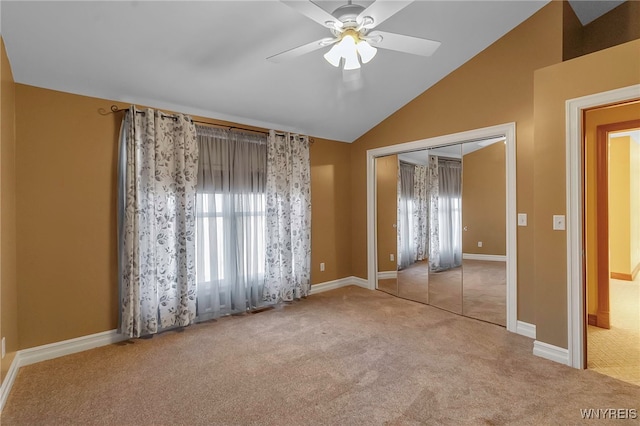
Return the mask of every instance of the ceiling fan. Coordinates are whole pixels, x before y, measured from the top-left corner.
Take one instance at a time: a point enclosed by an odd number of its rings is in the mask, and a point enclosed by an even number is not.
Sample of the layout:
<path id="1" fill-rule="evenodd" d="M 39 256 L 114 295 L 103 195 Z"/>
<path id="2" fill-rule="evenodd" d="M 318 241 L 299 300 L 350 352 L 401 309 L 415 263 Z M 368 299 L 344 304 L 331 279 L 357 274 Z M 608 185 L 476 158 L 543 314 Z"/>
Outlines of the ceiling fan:
<path id="1" fill-rule="evenodd" d="M 280 0 L 285 4 L 330 30 L 333 36 L 308 43 L 272 56 L 266 59 L 276 62 L 281 62 L 333 45 L 329 51 L 325 53 L 324 58 L 332 65 L 338 68 L 342 62 L 344 70 L 352 70 L 360 68 L 360 62 L 367 63 L 377 54 L 377 48 L 388 49 L 421 56 L 431 56 L 442 43 L 436 41 L 399 34 L 376 30 L 372 31 L 377 26 L 413 2 L 414 1 L 391 1 L 377 0 L 367 8 L 354 3 L 350 0 L 330 13 L 326 11 L 311 1 L 289 0 Z"/>

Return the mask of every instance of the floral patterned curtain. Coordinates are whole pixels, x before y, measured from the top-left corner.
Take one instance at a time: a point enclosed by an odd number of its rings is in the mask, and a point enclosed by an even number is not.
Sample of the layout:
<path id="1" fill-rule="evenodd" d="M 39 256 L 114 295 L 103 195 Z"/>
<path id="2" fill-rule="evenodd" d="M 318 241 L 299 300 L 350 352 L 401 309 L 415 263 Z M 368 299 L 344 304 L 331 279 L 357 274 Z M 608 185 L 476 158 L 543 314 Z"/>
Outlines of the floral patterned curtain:
<path id="1" fill-rule="evenodd" d="M 413 232 L 416 261 L 421 261 L 428 258 L 428 249 L 429 217 L 428 178 L 427 167 L 422 165 L 416 165 L 414 175 L 414 185 L 413 214 L 414 218 L 413 222 L 414 230 Z"/>
<path id="2" fill-rule="evenodd" d="M 196 310 L 195 255 L 195 204 L 198 149 L 195 126 L 186 115 L 169 115 L 150 109 L 140 111 L 131 106 L 126 115 L 122 132 L 120 181 L 121 185 L 119 226 L 121 319 L 120 332 L 133 338 L 150 334 L 175 326 L 186 326 L 194 321 Z"/>
<path id="3" fill-rule="evenodd" d="M 427 183 L 428 187 L 429 211 L 429 266 L 432 271 L 439 269 L 440 265 L 440 246 L 438 212 L 438 202 L 439 198 L 438 193 L 439 187 L 438 156 L 429 156 L 428 163 L 428 179 Z"/>
<path id="4" fill-rule="evenodd" d="M 307 296 L 310 290 L 311 224 L 311 205 L 309 143 L 308 137 L 289 133 L 282 134 L 271 131 L 267 143 L 266 218 L 267 225 L 266 246 L 266 259 L 264 297 L 265 301 L 272 303 L 292 300 Z"/>

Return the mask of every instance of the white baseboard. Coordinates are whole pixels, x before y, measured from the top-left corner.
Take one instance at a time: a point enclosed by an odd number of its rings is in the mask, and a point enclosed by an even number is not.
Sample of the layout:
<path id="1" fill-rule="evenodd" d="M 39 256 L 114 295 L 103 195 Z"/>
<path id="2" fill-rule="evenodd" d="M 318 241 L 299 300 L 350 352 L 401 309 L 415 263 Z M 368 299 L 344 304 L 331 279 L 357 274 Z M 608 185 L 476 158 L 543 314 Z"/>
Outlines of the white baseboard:
<path id="1" fill-rule="evenodd" d="M 127 339 L 127 337 L 120 334 L 115 330 L 112 330 L 103 332 L 22 350 L 18 350 L 5 377 L 0 386 L 0 411 L 2 410 L 10 392 L 19 368 L 39 362 L 119 342 Z M 354 285 L 369 289 L 367 280 L 357 277 L 351 276 L 311 286 L 310 294 L 314 294 L 339 288 L 351 285 Z"/>
<path id="2" fill-rule="evenodd" d="M 128 339 L 124 335 L 118 334 L 117 330 L 111 330 L 90 335 L 35 347 L 17 351 L 14 359 L 0 389 L 0 411 L 3 408 L 12 386 L 19 368 L 39 362 L 52 359 L 71 354 L 119 342 Z"/>
<path id="3" fill-rule="evenodd" d="M 311 295 L 352 285 L 363 287 L 368 289 L 368 281 L 358 277 L 351 276 L 347 277 L 322 283 L 316 284 L 311 285 L 310 294 Z"/>
<path id="4" fill-rule="evenodd" d="M 516 333 L 533 339 L 536 339 L 536 326 L 533 324 L 528 323 L 521 321 L 518 320 L 517 323 L 516 329 Z"/>
<path id="5" fill-rule="evenodd" d="M 19 368 L 32 364 L 83 351 L 119 342 L 127 339 L 127 337 L 120 334 L 115 330 L 112 330 L 81 337 L 35 347 L 17 351 L 6 376 L 2 382 L 0 389 L 0 411 L 1 411 L 8 397 Z M 319 284 L 311 285 L 310 294 L 314 294 L 339 288 L 351 285 L 356 285 L 361 287 L 368 288 L 367 281 L 360 278 L 352 276 Z"/>
<path id="6" fill-rule="evenodd" d="M 506 255 L 499 255 L 479 254 L 467 253 L 463 253 L 463 259 L 469 260 L 473 260 L 492 261 L 506 262 Z"/>
<path id="7" fill-rule="evenodd" d="M 533 354 L 540 357 L 566 365 L 570 365 L 569 358 L 568 349 L 561 348 L 559 347 L 535 340 L 537 341 L 534 341 Z"/>
<path id="8" fill-rule="evenodd" d="M 378 280 L 391 279 L 397 279 L 397 270 L 394 270 L 390 271 L 382 271 L 377 273 L 377 276 Z"/>
<path id="9" fill-rule="evenodd" d="M 117 333 L 117 329 L 103 332 L 36 347 L 18 351 L 16 357 L 20 357 L 20 367 L 43 361 L 48 360 L 67 355 L 119 342 L 127 339 L 127 337 Z"/>
<path id="10" fill-rule="evenodd" d="M 367 289 L 375 290 L 375 288 L 370 288 L 369 285 L 368 281 L 369 280 L 358 277 L 352 276 L 350 277 L 351 281 L 351 284 L 354 285 Z"/>
<path id="11" fill-rule="evenodd" d="M 1 412 L 5 404 L 19 369 L 18 360 L 18 353 L 14 358 L 0 387 L 0 412 Z"/>

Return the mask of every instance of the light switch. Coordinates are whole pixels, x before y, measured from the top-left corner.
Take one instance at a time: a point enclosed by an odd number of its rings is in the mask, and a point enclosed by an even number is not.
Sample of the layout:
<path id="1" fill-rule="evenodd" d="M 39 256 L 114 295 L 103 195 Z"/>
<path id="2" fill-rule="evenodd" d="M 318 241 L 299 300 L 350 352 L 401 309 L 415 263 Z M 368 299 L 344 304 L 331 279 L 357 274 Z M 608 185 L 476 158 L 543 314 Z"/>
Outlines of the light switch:
<path id="1" fill-rule="evenodd" d="M 527 214 L 525 213 L 518 213 L 517 218 L 518 222 L 518 226 L 527 226 Z"/>
<path id="2" fill-rule="evenodd" d="M 553 230 L 565 230 L 565 216 L 563 215 L 553 215 Z"/>
<path id="3" fill-rule="evenodd" d="M 320 271 L 323 272 L 325 271 L 325 263 L 323 262 L 321 263 L 320 264 Z"/>
<path id="4" fill-rule="evenodd" d="M 394 261 L 395 256 L 393 255 L 395 254 L 390 254 L 390 261 Z"/>

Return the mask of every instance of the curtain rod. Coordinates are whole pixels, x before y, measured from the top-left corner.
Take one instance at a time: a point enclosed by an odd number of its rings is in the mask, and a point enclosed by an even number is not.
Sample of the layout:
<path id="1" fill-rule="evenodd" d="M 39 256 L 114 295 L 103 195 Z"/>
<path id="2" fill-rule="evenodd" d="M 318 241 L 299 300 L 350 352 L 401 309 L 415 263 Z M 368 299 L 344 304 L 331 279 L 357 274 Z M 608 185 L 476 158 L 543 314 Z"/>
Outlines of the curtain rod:
<path id="1" fill-rule="evenodd" d="M 194 120 L 190 118 L 192 122 L 204 125 L 211 126 L 216 126 L 229 129 L 227 130 L 240 130 L 259 133 L 268 135 L 270 133 L 268 131 L 256 130 L 243 127 L 222 125 L 223 124 L 210 123 L 202 121 Z M 110 107 L 111 113 L 115 113 L 123 111 L 128 111 L 130 108 L 118 108 L 117 105 L 113 105 Z M 168 118 L 177 119 L 177 116 L 173 114 L 166 114 L 160 111 L 158 111 L 162 116 Z M 100 108 L 99 111 L 102 115 L 107 115 L 110 114 L 102 108 Z M 314 143 L 314 139 L 308 136 L 309 143 L 312 144 Z M 144 111 L 140 111 L 136 110 L 136 112 L 144 115 Z M 276 133 L 281 134 L 286 134 L 285 132 L 275 131 Z"/>
<path id="2" fill-rule="evenodd" d="M 204 122 L 204 121 L 195 120 L 191 118 L 191 121 L 195 123 L 211 126 L 216 126 L 226 128 L 230 130 L 236 129 L 237 130 L 241 130 L 259 133 L 266 134 L 268 135 L 270 133 L 268 131 L 264 131 L 235 126 L 229 126 L 220 124 Z M 110 109 L 114 113 L 120 112 L 129 110 L 129 108 L 121 108 L 119 109 L 116 105 L 112 105 Z M 177 119 L 177 116 L 173 114 L 168 114 L 158 111 L 163 117 Z M 144 114 L 146 112 L 136 110 L 136 113 Z"/>

